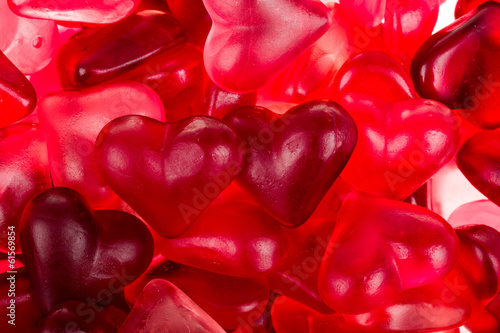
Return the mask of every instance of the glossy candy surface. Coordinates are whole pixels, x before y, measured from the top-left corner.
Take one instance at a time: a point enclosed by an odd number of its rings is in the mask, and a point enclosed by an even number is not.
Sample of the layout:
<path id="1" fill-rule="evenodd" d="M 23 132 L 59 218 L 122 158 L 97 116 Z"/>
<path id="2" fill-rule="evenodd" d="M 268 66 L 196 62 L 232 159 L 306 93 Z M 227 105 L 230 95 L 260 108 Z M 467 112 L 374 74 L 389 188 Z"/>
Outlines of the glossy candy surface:
<path id="1" fill-rule="evenodd" d="M 267 109 L 253 107 L 243 108 L 226 115 L 224 119 L 243 139 L 247 145 L 244 158 L 246 162 L 237 180 L 272 215 L 285 226 L 295 227 L 304 224 L 345 166 L 356 144 L 357 136 L 356 127 L 351 117 L 337 103 L 326 100 L 316 100 L 299 105 L 289 110 L 281 117 Z"/>
<path id="2" fill-rule="evenodd" d="M 140 0 L 109 0 L 105 1 L 99 0 L 93 0 L 82 2 L 77 0 L 73 1 L 33 0 L 8 0 L 10 8 L 18 15 L 35 18 L 59 21 L 66 21 L 90 23 L 103 24 L 113 23 L 122 19 L 131 13 L 137 6 Z"/>
<path id="3" fill-rule="evenodd" d="M 109 297 L 137 278 L 147 267 L 153 255 L 153 239 L 147 227 L 137 218 L 127 213 L 109 210 L 92 211 L 84 198 L 77 191 L 60 187 L 47 190 L 34 198 L 25 208 L 20 227 L 21 243 L 33 291 L 43 313 L 47 313 L 54 309 L 59 303 L 70 300 L 78 300 L 92 304 Z M 46 239 L 52 240 L 49 244 Z"/>
<path id="4" fill-rule="evenodd" d="M 353 193 L 348 196 L 343 203 L 335 229 L 329 243 L 323 263 L 320 268 L 319 287 L 320 294 L 325 303 L 337 311 L 350 314 L 364 313 L 374 309 L 385 301 L 389 301 L 403 291 L 413 288 L 427 286 L 438 280 L 451 270 L 457 259 L 459 247 L 458 239 L 453 230 L 440 216 L 424 208 L 408 204 L 358 193 Z M 412 228 L 408 229 L 409 224 Z"/>
<path id="5" fill-rule="evenodd" d="M 237 2 L 223 2 L 211 0 L 204 0 L 205 6 L 213 22 L 207 41 L 204 47 L 204 56 L 205 64 L 208 74 L 217 85 L 229 91 L 240 92 L 250 92 L 262 87 L 281 72 L 327 30 L 330 24 L 329 11 L 321 2 L 312 0 L 289 0 Z"/>
<path id="6" fill-rule="evenodd" d="M 130 314 L 118 331 L 120 333 L 139 332 L 144 333 L 169 332 L 188 332 L 225 333 L 224 329 L 219 325 L 191 299 L 177 287 L 173 284 L 163 279 L 155 279 L 147 284 L 136 302 Z"/>
<path id="7" fill-rule="evenodd" d="M 101 174 L 109 186 L 142 217 L 157 232 L 164 237 L 176 237 L 186 230 L 214 198 L 218 196 L 237 174 L 241 168 L 242 158 L 239 150 L 240 140 L 230 128 L 218 119 L 209 117 L 190 117 L 175 123 L 166 124 L 144 116 L 125 116 L 112 121 L 103 128 L 97 139 L 96 150 L 96 161 Z"/>
<path id="8" fill-rule="evenodd" d="M 139 83 L 125 82 L 114 84 L 108 84 L 77 91 L 58 92 L 45 95 L 39 102 L 38 113 L 40 120 L 40 125 L 46 134 L 48 146 L 51 175 L 54 185 L 68 187 L 76 190 L 89 199 L 91 206 L 96 209 L 107 209 L 112 208 L 122 200 L 112 191 L 99 173 L 94 156 L 94 145 L 101 129 L 110 121 L 121 116 L 136 114 L 150 117 L 161 121 L 165 119 L 165 113 L 158 97 L 151 89 Z"/>
<path id="9" fill-rule="evenodd" d="M 417 90 L 422 97 L 436 100 L 441 102 L 453 109 L 460 109 L 459 113 L 474 125 L 487 129 L 494 129 L 500 126 L 500 118 L 498 110 L 500 66 L 496 60 L 499 54 L 499 43 L 498 36 L 500 29 L 496 23 L 500 18 L 500 4 L 491 1 L 482 5 L 475 10 L 432 36 L 421 46 L 412 62 L 412 76 Z"/>

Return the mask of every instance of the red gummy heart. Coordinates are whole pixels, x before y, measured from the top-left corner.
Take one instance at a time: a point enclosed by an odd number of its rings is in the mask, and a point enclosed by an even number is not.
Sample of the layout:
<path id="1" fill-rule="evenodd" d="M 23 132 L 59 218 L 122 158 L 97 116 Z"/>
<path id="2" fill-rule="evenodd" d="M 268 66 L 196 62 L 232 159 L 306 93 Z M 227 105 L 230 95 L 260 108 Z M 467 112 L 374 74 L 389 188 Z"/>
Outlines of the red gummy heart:
<path id="1" fill-rule="evenodd" d="M 97 137 L 102 128 L 110 121 L 121 116 L 133 114 L 143 115 L 159 120 L 165 120 L 165 112 L 157 95 L 150 89 L 142 84 L 129 82 L 116 84 L 109 84 L 77 91 L 67 91 L 54 93 L 46 95 L 40 99 L 38 110 L 41 126 L 47 137 L 52 180 L 55 186 L 62 186 L 74 189 L 89 199 L 91 206 L 96 209 L 106 209 L 113 208 L 120 200 L 116 194 L 110 189 L 99 173 L 94 157 L 94 145 Z"/>
<path id="2" fill-rule="evenodd" d="M 403 199 L 413 192 L 453 157 L 459 146 L 460 134 L 456 118 L 448 108 L 438 102 L 420 99 L 403 101 L 390 104 L 382 100 L 357 94 L 344 95 L 342 103 L 354 118 L 359 132 L 358 144 L 342 176 L 354 189 L 375 195 L 395 199 Z"/>
<path id="3" fill-rule="evenodd" d="M 14 122 L 23 118 L 32 112 L 35 108 L 37 100 L 36 92 L 31 84 L 27 79 L 4 54 L 0 50 L 0 73 L 3 73 L 0 77 L 0 127 L 4 127 Z"/>
<path id="4" fill-rule="evenodd" d="M 453 229 L 438 215 L 421 207 L 382 198 L 373 197 L 365 194 L 353 193 L 346 198 L 341 209 L 338 221 L 330 241 L 320 269 L 319 284 L 320 295 L 327 305 L 342 313 L 355 314 L 369 311 L 407 289 L 431 284 L 441 278 L 452 269 L 458 255 L 458 239 Z"/>
<path id="5" fill-rule="evenodd" d="M 88 0 L 84 2 L 78 1 L 31 0 L 30 0 L 8 0 L 9 6 L 15 14 L 28 17 L 50 20 L 102 24 L 109 24 L 120 20 L 127 16 L 137 7 L 139 0 Z"/>
<path id="6" fill-rule="evenodd" d="M 256 90 L 262 87 L 278 75 L 295 59 L 325 32 L 330 24 L 329 9 L 317 0 L 289 0 L 237 2 L 225 2 L 210 0 L 204 0 L 205 7 L 212 19 L 213 24 L 204 47 L 204 56 L 205 66 L 209 75 L 217 85 L 227 90 L 237 92 L 247 92 Z"/>
<path id="7" fill-rule="evenodd" d="M 500 206 L 500 178 L 497 176 L 500 171 L 500 129 L 493 131 L 483 131 L 476 134 L 467 140 L 465 144 L 461 147 L 457 155 L 457 165 L 468 180 L 482 193 L 492 201 Z"/>
<path id="8" fill-rule="evenodd" d="M 214 203 L 207 208 L 186 232 L 174 239 L 156 239 L 159 250 L 167 258 L 179 263 L 227 275 L 243 277 L 256 276 L 272 271 L 280 266 L 286 258 L 288 245 L 288 239 L 279 224 L 260 207 L 250 202 L 238 201 L 224 201 L 220 203 Z"/>
<path id="9" fill-rule="evenodd" d="M 336 100 L 340 100 L 345 94 L 356 93 L 379 98 L 391 103 L 399 101 L 411 99 L 417 97 L 411 78 L 406 68 L 398 61 L 386 53 L 375 51 L 367 51 L 359 54 L 346 61 L 337 74 L 334 81 L 332 93 Z"/>
<path id="10" fill-rule="evenodd" d="M 97 139 L 96 148 L 96 159 L 99 170 L 109 186 L 143 218 L 157 232 L 164 237 L 175 237 L 183 233 L 209 204 L 232 180 L 241 169 L 242 157 L 238 148 L 241 141 L 229 127 L 219 120 L 211 117 L 190 117 L 175 123 L 165 124 L 149 118 L 140 116 L 125 116 L 112 121 L 103 128 Z"/>
<path id="11" fill-rule="evenodd" d="M 500 88 L 500 67 L 497 62 L 500 52 L 498 37 L 500 29 L 496 23 L 500 20 L 500 4 L 491 1 L 482 5 L 472 12 L 430 37 L 418 50 L 412 62 L 411 73 L 417 90 L 422 97 L 439 101 L 453 109 L 459 109 L 463 117 L 475 125 L 488 129 L 493 129 L 500 126 L 500 108 L 498 103 Z"/>
<path id="12" fill-rule="evenodd" d="M 58 31 L 55 21 L 24 18 L 14 14 L 9 7 L 7 1 L 0 1 L 0 30 L 2 33 L 0 36 L 0 49 L 15 65 L 19 70 L 25 74 L 31 74 L 40 70 L 48 65 L 54 55 L 58 41 Z"/>
<path id="13" fill-rule="evenodd" d="M 327 100 L 315 100 L 294 107 L 281 117 L 265 108 L 251 107 L 242 108 L 228 114 L 224 119 L 243 139 L 247 143 L 246 164 L 237 179 L 269 213 L 284 225 L 294 227 L 301 225 L 307 220 L 340 173 L 351 155 L 357 140 L 357 130 L 352 118 L 337 103 Z"/>
<path id="14" fill-rule="evenodd" d="M 131 312 L 117 333 L 122 333 L 139 332 L 143 333 L 174 332 L 225 333 L 224 329 L 217 324 L 214 320 L 193 301 L 175 285 L 163 279 L 155 279 L 148 283 L 137 300 Z"/>
<path id="15" fill-rule="evenodd" d="M 49 174 L 46 141 L 43 133 L 37 125 L 28 123 L 19 123 L 0 129 L 0 243 L 0 252 L 21 252 L 17 229 L 21 218 L 22 211 L 27 203 L 38 194 L 51 186 L 51 179 Z M 9 249 L 8 240 L 9 233 L 15 236 L 15 249 Z"/>
<path id="16" fill-rule="evenodd" d="M 100 300 L 111 297 L 112 294 L 123 290 L 124 286 L 136 279 L 146 269 L 152 258 L 153 252 L 153 239 L 147 227 L 138 218 L 125 212 L 108 210 L 92 211 L 83 197 L 77 191 L 60 187 L 47 190 L 36 197 L 27 205 L 23 213 L 20 228 L 20 234 L 23 253 L 33 290 L 43 312 L 47 313 L 54 309 L 57 304 L 69 300 L 79 300 L 91 305 Z"/>

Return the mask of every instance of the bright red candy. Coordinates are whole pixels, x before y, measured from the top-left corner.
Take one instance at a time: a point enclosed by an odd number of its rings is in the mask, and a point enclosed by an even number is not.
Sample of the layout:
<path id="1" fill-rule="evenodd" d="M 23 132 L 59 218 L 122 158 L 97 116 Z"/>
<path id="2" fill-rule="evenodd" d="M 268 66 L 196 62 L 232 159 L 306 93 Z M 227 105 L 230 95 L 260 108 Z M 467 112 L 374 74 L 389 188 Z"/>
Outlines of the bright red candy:
<path id="1" fill-rule="evenodd" d="M 381 23 L 384 16 L 386 5 L 386 0 L 340 0 L 340 4 L 344 7 L 347 14 L 360 25 L 368 27 L 374 27 Z"/>
<path id="2" fill-rule="evenodd" d="M 204 211 L 187 231 L 175 239 L 156 239 L 159 250 L 167 258 L 180 263 L 223 274 L 243 277 L 256 276 L 270 272 L 280 266 L 285 260 L 289 243 L 287 238 L 280 225 L 260 207 L 249 202 L 237 201 L 226 201 L 212 204 Z"/>
<path id="3" fill-rule="evenodd" d="M 496 24 L 500 19 L 500 4 L 491 1 L 482 5 L 472 12 L 430 37 L 419 49 L 412 62 L 411 73 L 417 90 L 422 97 L 439 101 L 453 109 L 461 109 L 460 114 L 474 125 L 489 129 L 500 127 L 499 87 L 500 75 L 500 67 L 497 60 L 500 54 L 499 41 L 500 27 Z"/>
<path id="4" fill-rule="evenodd" d="M 69 300 L 78 300 L 92 304 L 109 297 L 137 278 L 145 271 L 153 256 L 153 239 L 146 225 L 136 217 L 125 212 L 108 210 L 92 211 L 83 197 L 74 190 L 59 187 L 47 190 L 34 198 L 26 207 L 23 213 L 20 228 L 21 245 L 32 287 L 42 312 L 47 313 L 54 309 L 59 303 Z"/>
<path id="5" fill-rule="evenodd" d="M 356 144 L 357 136 L 356 126 L 347 112 L 336 103 L 328 100 L 316 100 L 293 107 L 283 115 L 276 114 L 267 109 L 259 107 L 249 107 L 238 109 L 226 115 L 224 119 L 243 139 L 247 145 L 245 153 L 245 165 L 237 180 L 244 188 L 248 190 L 261 205 L 283 225 L 296 227 L 304 223 L 310 216 L 348 161 Z"/>
<path id="6" fill-rule="evenodd" d="M 157 11 L 146 10 L 134 14 L 118 22 L 99 28 L 93 28 L 85 29 L 75 35 L 61 47 L 57 56 L 59 77 L 64 88 L 75 87 L 79 88 L 104 82 L 124 73 L 156 55 L 175 46 L 185 42 L 185 36 L 178 22 L 168 14 Z"/>
<path id="7" fill-rule="evenodd" d="M 120 20 L 132 13 L 139 3 L 139 0 L 90 0 L 83 2 L 78 0 L 74 1 L 34 0 L 8 0 L 9 6 L 16 14 L 27 17 L 58 21 L 64 21 L 101 24 L 109 24 Z"/>
<path id="8" fill-rule="evenodd" d="M 51 187 L 51 179 L 49 173 L 46 140 L 44 134 L 37 125 L 29 123 L 19 123 L 0 129 L 0 233 L 0 251 L 9 252 L 8 247 L 8 234 L 11 230 L 16 237 L 15 252 L 21 252 L 18 229 L 22 212 L 26 204 L 39 193 Z M 14 226 L 14 230 L 7 229 Z"/>
<path id="9" fill-rule="evenodd" d="M 25 74 L 31 74 L 40 70 L 48 65 L 55 53 L 55 49 L 58 42 L 58 31 L 55 22 L 46 20 L 24 18 L 14 14 L 9 7 L 7 1 L 0 1 L 0 30 L 2 33 L 0 36 L 0 49 L 14 64 L 19 70 Z"/>
<path id="10" fill-rule="evenodd" d="M 212 19 L 213 23 L 204 48 L 204 56 L 205 66 L 209 75 L 217 85 L 229 91 L 240 92 L 249 92 L 261 88 L 278 75 L 327 30 L 330 24 L 329 9 L 320 2 L 315 0 L 287 0 L 239 2 L 225 2 L 210 0 L 204 0 L 205 7 Z"/>
<path id="11" fill-rule="evenodd" d="M 131 312 L 117 333 L 141 332 L 142 333 L 175 332 L 225 333 L 224 329 L 219 325 L 191 299 L 177 287 L 173 284 L 163 279 L 155 279 L 148 283 L 140 295 Z"/>
<path id="12" fill-rule="evenodd" d="M 234 329 L 241 325 L 248 316 L 260 316 L 268 301 L 269 291 L 266 281 L 262 278 L 245 278 L 223 275 L 175 263 L 159 255 L 154 258 L 152 263 L 148 269 L 141 277 L 125 288 L 128 301 L 133 304 L 146 284 L 150 281 L 157 278 L 168 280 L 178 287 L 225 329 Z"/>
<path id="13" fill-rule="evenodd" d="M 480 5 L 491 0 L 458 0 L 456 4 L 455 11 L 455 18 L 459 18 L 464 15 L 473 10 Z"/>
<path id="14" fill-rule="evenodd" d="M 112 191 L 99 173 L 94 156 L 94 146 L 97 137 L 102 128 L 110 121 L 121 116 L 136 114 L 150 117 L 161 121 L 165 120 L 165 112 L 157 95 L 150 89 L 142 84 L 129 82 L 102 85 L 78 91 L 65 91 L 48 94 L 41 98 L 39 102 L 38 113 L 40 120 L 40 124 L 47 137 L 51 175 L 55 186 L 61 186 L 73 188 L 89 199 L 91 206 L 96 209 L 107 209 L 112 208 L 121 201 L 119 197 Z"/>
<path id="15" fill-rule="evenodd" d="M 320 269 L 319 282 L 320 295 L 327 305 L 340 312 L 350 314 L 360 314 L 374 309 L 384 302 L 390 300 L 405 290 L 428 285 L 440 279 L 452 269 L 458 255 L 459 242 L 452 228 L 438 215 L 422 207 L 359 193 L 353 193 L 346 198 L 342 206 L 340 214 Z"/>
<path id="16" fill-rule="evenodd" d="M 345 62 L 336 75 L 332 93 L 335 98 L 339 100 L 346 94 L 355 93 L 375 97 L 391 103 L 416 98 L 417 95 L 414 89 L 412 80 L 407 70 L 401 63 L 391 56 L 386 53 L 378 51 L 367 51 L 359 54 L 351 58 Z"/>
<path id="17" fill-rule="evenodd" d="M 109 186 L 143 218 L 157 232 L 164 237 L 175 237 L 183 233 L 209 204 L 231 182 L 241 169 L 242 155 L 239 149 L 241 141 L 233 131 L 220 120 L 210 117 L 190 117 L 174 123 L 165 124 L 150 118 L 141 116 L 125 116 L 110 122 L 102 130 L 96 142 L 96 161 L 101 174 Z"/>
<path id="18" fill-rule="evenodd" d="M 493 131 L 483 131 L 476 134 L 470 138 L 466 142 L 460 149 L 457 155 L 457 164 L 459 168 L 468 180 L 482 193 L 492 201 L 500 206 L 500 178 L 497 176 L 500 171 L 500 129 Z"/>
<path id="19" fill-rule="evenodd" d="M 31 113 L 35 108 L 37 101 L 36 93 L 32 85 L 27 79 L 4 54 L 0 50 L 0 73 L 2 74 L 0 77 L 0 127 L 6 126 L 16 121 L 21 119 Z"/>
<path id="20" fill-rule="evenodd" d="M 204 5 L 202 0 L 166 0 L 169 9 L 173 16 L 179 21 L 187 35 L 189 41 L 202 48 L 204 45 L 212 24 L 211 19 Z"/>
<path id="21" fill-rule="evenodd" d="M 344 180 L 357 190 L 380 196 L 399 200 L 405 198 L 418 188 L 453 157 L 457 150 L 460 142 L 460 133 L 456 118 L 448 108 L 436 101 L 420 99 L 402 101 L 391 104 L 379 99 L 358 94 L 349 94 L 343 96 L 342 104 L 355 120 L 359 132 L 358 143 L 350 160 L 342 175 Z"/>

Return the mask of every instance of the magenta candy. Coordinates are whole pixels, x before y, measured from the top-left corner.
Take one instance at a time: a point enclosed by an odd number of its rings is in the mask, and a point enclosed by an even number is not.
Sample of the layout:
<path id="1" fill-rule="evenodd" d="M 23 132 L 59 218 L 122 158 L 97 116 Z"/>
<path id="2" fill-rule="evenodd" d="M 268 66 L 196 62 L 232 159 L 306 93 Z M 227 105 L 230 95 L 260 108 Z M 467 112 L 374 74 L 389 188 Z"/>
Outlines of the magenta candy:
<path id="1" fill-rule="evenodd" d="M 204 47 L 204 56 L 205 66 L 209 75 L 216 84 L 226 90 L 236 92 L 250 92 L 261 88 L 278 75 L 295 59 L 323 34 L 328 28 L 330 24 L 329 9 L 318 1 L 304 0 L 281 0 L 269 2 L 223 2 L 211 0 L 204 0 L 205 6 L 213 22 L 211 29 Z M 233 27 L 240 26 L 239 30 Z"/>
<path id="2" fill-rule="evenodd" d="M 163 279 L 155 279 L 148 283 L 143 290 L 127 318 L 117 333 L 142 332 L 140 333 L 173 332 L 225 333 L 224 329 L 219 325 L 191 299 L 177 287 L 173 284 Z"/>
<path id="3" fill-rule="evenodd" d="M 76 191 L 66 188 L 58 187 L 43 192 L 34 198 L 25 208 L 19 228 L 23 252 L 34 295 L 43 313 L 47 313 L 55 309 L 58 304 L 71 299 L 93 304 L 123 290 L 124 286 L 132 282 L 145 271 L 153 256 L 153 239 L 147 227 L 136 217 L 124 212 L 110 210 L 92 211 L 84 198 Z"/>
<path id="4" fill-rule="evenodd" d="M 352 119 L 344 109 L 336 103 L 328 100 L 316 100 L 293 107 L 281 117 L 267 109 L 259 107 L 249 107 L 238 109 L 226 115 L 223 119 L 246 141 L 245 165 L 237 180 L 266 210 L 285 226 L 296 227 L 304 223 L 310 216 L 346 164 L 356 144 L 357 136 L 356 127 Z"/>
<path id="5" fill-rule="evenodd" d="M 105 1 L 99 0 L 93 0 L 82 2 L 77 0 L 73 1 L 34 0 L 8 0 L 10 8 L 17 14 L 22 16 L 49 20 L 87 23 L 106 24 L 112 23 L 120 20 L 132 13 L 139 3 L 139 0 L 109 0 Z"/>

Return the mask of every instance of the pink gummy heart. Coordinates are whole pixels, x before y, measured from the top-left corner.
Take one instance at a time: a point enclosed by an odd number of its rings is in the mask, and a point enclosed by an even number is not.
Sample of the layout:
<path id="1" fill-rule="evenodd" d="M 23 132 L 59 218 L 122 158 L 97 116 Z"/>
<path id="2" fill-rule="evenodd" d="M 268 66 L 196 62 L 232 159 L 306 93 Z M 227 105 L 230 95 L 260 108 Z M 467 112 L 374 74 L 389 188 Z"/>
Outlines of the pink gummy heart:
<path id="1" fill-rule="evenodd" d="M 284 225 L 294 227 L 301 225 L 308 219 L 346 164 L 356 144 L 357 136 L 356 126 L 347 112 L 336 103 L 328 100 L 316 100 L 293 107 L 281 116 L 267 109 L 258 107 L 249 107 L 238 109 L 226 115 L 224 119 L 243 139 L 247 145 L 244 168 L 237 179 L 269 213 Z"/>
<path id="2" fill-rule="evenodd" d="M 23 253 L 34 294 L 43 312 L 47 313 L 54 309 L 57 304 L 69 300 L 79 300 L 90 306 L 101 300 L 112 298 L 112 294 L 122 291 L 125 286 L 135 280 L 146 270 L 153 256 L 153 239 L 146 225 L 136 217 L 125 212 L 109 210 L 92 211 L 84 198 L 76 191 L 66 188 L 59 187 L 50 189 L 36 196 L 25 208 L 19 228 Z"/>
<path id="3" fill-rule="evenodd" d="M 417 90 L 422 97 L 439 101 L 453 109 L 459 109 L 462 116 L 473 124 L 486 129 L 494 129 L 500 126 L 500 110 L 498 101 L 500 97 L 500 68 L 496 60 L 500 54 L 498 36 L 500 32 L 500 28 L 497 23 L 500 19 L 500 3 L 489 1 L 432 36 L 419 48 L 412 62 L 411 73 Z"/>
<path id="4" fill-rule="evenodd" d="M 218 119 L 209 117 L 190 117 L 174 123 L 165 124 L 150 118 L 141 116 L 125 116 L 110 122 L 102 130 L 97 139 L 96 148 L 96 161 L 101 174 L 111 188 L 141 216 L 157 232 L 164 237 L 175 237 L 183 233 L 215 197 L 219 195 L 241 169 L 242 157 L 239 150 L 240 140 L 230 128 Z"/>
<path id="5" fill-rule="evenodd" d="M 205 44 L 204 51 L 205 66 L 209 75 L 217 85 L 227 90 L 237 92 L 247 92 L 259 89 L 282 72 L 285 68 L 325 32 L 330 24 L 329 9 L 318 1 L 308 0 L 247 1 L 225 2 L 210 0 L 204 0 L 205 7 L 212 19 L 213 23 Z"/>
<path id="6" fill-rule="evenodd" d="M 470 202 L 459 207 L 449 216 L 448 221 L 454 228 L 462 226 L 478 224 L 483 224 L 491 227 L 500 232 L 500 207 L 491 201 L 489 200 L 480 200 L 478 201 Z"/>
<path id="7" fill-rule="evenodd" d="M 457 164 L 459 168 L 468 180 L 482 193 L 492 201 L 500 206 L 500 180 L 498 176 L 500 169 L 500 129 L 493 131 L 483 131 L 476 134 L 467 140 L 465 144 L 461 147 L 457 155 Z"/>
<path id="8" fill-rule="evenodd" d="M 148 283 L 143 290 L 127 318 L 117 333 L 128 333 L 132 332 L 151 333 L 165 332 L 166 333 L 185 332 L 208 333 L 223 333 L 226 331 L 219 325 L 191 299 L 177 287 L 172 283 L 162 279 L 155 279 Z"/>
<path id="9" fill-rule="evenodd" d="M 42 131 L 37 125 L 29 123 L 19 123 L 0 129 L 0 252 L 21 252 L 18 229 L 22 211 L 27 203 L 38 194 L 52 186 L 49 172 L 48 163 L 46 140 Z M 15 236 L 15 250 L 9 250 L 8 244 L 9 232 Z"/>
<path id="10" fill-rule="evenodd" d="M 58 21 L 66 21 L 86 23 L 105 24 L 113 23 L 122 19 L 131 13 L 139 5 L 139 0 L 106 0 L 74 1 L 34 0 L 8 0 L 9 6 L 16 14 L 27 17 Z"/>
<path id="11" fill-rule="evenodd" d="M 319 282 L 320 295 L 327 305 L 340 312 L 350 314 L 357 314 L 367 312 L 404 291 L 411 288 L 428 285 L 440 279 L 453 268 L 458 255 L 459 242 L 453 229 L 438 215 L 424 208 L 409 204 L 359 193 L 353 193 L 346 198 L 341 209 L 340 214 L 320 269 Z"/>
<path id="12" fill-rule="evenodd" d="M 143 84 L 128 82 L 103 85 L 78 91 L 64 91 L 48 94 L 40 99 L 38 109 L 40 124 L 47 137 L 51 175 L 55 186 L 61 186 L 73 188 L 89 199 L 92 207 L 98 209 L 111 208 L 121 200 L 109 187 L 99 173 L 94 156 L 94 145 L 97 137 L 102 128 L 110 121 L 121 116 L 132 114 L 147 116 L 159 120 L 165 120 L 165 114 L 161 101 L 155 93 Z"/>
<path id="13" fill-rule="evenodd" d="M 19 70 L 25 74 L 31 74 L 40 70 L 48 65 L 55 53 L 58 41 L 58 31 L 55 21 L 24 18 L 14 14 L 9 7 L 7 1 L 0 1 L 0 30 L 2 33 L 0 36 L 0 49 L 15 65 Z"/>
<path id="14" fill-rule="evenodd" d="M 288 239 L 278 222 L 265 212 L 261 207 L 249 202 L 228 200 L 220 203 L 215 202 L 208 207 L 185 233 L 174 239 L 163 239 L 159 237 L 156 240 L 159 251 L 167 258 L 179 263 L 222 274 L 240 277 L 249 277 L 262 275 L 278 268 L 284 261 L 287 255 Z"/>
<path id="15" fill-rule="evenodd" d="M 455 115 L 446 107 L 435 101 L 419 99 L 402 101 L 391 104 L 376 98 L 372 98 L 357 94 L 348 94 L 343 97 L 342 105 L 350 112 L 356 122 L 359 133 L 358 143 L 350 160 L 342 175 L 343 179 L 347 181 L 354 189 L 375 195 L 400 200 L 408 196 L 420 186 L 454 156 L 459 146 L 460 134 Z"/>

